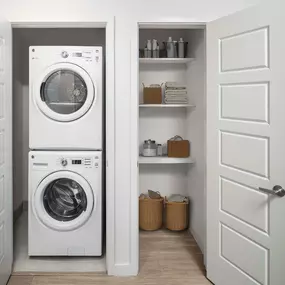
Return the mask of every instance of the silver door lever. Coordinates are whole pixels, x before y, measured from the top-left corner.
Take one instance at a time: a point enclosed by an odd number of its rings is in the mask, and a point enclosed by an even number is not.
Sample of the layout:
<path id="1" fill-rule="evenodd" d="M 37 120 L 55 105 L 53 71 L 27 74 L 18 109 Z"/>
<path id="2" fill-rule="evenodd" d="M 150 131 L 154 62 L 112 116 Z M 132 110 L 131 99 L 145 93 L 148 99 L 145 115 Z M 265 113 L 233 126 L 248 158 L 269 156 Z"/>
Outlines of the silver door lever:
<path id="1" fill-rule="evenodd" d="M 268 189 L 260 187 L 259 188 L 260 191 L 273 195 L 275 195 L 279 197 L 281 197 L 285 196 L 285 191 L 282 186 L 278 185 L 275 185 L 272 190 L 270 189 Z"/>

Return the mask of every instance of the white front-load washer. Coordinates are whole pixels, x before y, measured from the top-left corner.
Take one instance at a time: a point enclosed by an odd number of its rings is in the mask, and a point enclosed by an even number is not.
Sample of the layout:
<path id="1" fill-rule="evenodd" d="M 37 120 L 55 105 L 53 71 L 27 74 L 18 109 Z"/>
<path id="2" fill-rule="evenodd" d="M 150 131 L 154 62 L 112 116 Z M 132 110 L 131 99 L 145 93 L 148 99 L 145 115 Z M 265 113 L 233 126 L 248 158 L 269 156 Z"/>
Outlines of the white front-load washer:
<path id="1" fill-rule="evenodd" d="M 103 56 L 102 47 L 82 47 L 60 46 L 31 46 L 29 50 L 29 68 L 30 72 L 29 77 L 29 145 L 30 149 L 49 150 L 55 149 L 76 150 L 102 150 L 103 101 L 102 66 Z"/>
<path id="2" fill-rule="evenodd" d="M 29 151 L 29 207 L 28 248 L 29 256 L 98 256 L 102 255 L 102 152 L 98 151 Z"/>

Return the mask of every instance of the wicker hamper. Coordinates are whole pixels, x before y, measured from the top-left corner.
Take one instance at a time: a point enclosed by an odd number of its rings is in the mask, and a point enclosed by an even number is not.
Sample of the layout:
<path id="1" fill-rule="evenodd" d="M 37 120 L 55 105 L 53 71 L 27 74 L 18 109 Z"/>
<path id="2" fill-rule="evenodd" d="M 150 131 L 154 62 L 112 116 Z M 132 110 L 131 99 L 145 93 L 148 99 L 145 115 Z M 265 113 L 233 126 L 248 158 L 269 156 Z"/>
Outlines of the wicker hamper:
<path id="1" fill-rule="evenodd" d="M 139 198 L 139 223 L 140 229 L 150 231 L 158 230 L 162 227 L 163 215 L 163 204 L 164 200 L 163 198 L 157 199 L 143 198 Z"/>
<path id="2" fill-rule="evenodd" d="M 174 231 L 180 231 L 184 230 L 188 228 L 189 214 L 189 201 L 183 202 L 170 202 L 165 199 L 165 225 L 167 229 Z"/>

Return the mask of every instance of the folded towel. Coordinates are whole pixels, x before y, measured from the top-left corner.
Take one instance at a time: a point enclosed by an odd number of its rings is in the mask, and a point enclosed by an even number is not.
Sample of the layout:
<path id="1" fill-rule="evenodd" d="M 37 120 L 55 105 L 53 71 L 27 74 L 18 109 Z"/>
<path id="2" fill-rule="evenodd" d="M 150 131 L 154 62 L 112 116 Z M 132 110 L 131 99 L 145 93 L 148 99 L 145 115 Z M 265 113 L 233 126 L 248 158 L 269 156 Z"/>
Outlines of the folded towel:
<path id="1" fill-rule="evenodd" d="M 188 100 L 188 98 L 187 97 L 173 98 L 169 97 L 165 97 L 165 100 L 172 101 L 181 101 Z"/>
<path id="2" fill-rule="evenodd" d="M 178 104 L 183 103 L 187 104 L 188 103 L 188 99 L 187 98 L 181 99 L 171 99 L 165 98 L 164 100 L 166 104 Z"/>
<path id="3" fill-rule="evenodd" d="M 187 91 L 187 88 L 185 87 L 172 87 L 170 88 L 166 87 L 165 90 L 174 91 L 178 91 L 182 90 Z"/>
<path id="4" fill-rule="evenodd" d="M 165 93 L 165 95 L 171 95 L 175 96 L 178 95 L 176 96 L 183 95 L 187 95 L 187 91 L 175 90 L 166 90 Z"/>
<path id="5" fill-rule="evenodd" d="M 165 88 L 180 88 L 185 89 L 187 88 L 185 84 L 183 84 L 176 82 L 166 82 L 165 84 Z"/>
<path id="6" fill-rule="evenodd" d="M 183 105 L 183 104 L 187 105 L 188 103 L 188 101 L 178 102 L 171 102 L 165 101 L 164 104 L 169 105 L 177 105 L 175 104 L 179 105 Z"/>
<path id="7" fill-rule="evenodd" d="M 188 100 L 188 98 L 186 97 L 172 98 L 174 97 L 165 97 L 165 100 L 174 101 L 184 100 Z"/>

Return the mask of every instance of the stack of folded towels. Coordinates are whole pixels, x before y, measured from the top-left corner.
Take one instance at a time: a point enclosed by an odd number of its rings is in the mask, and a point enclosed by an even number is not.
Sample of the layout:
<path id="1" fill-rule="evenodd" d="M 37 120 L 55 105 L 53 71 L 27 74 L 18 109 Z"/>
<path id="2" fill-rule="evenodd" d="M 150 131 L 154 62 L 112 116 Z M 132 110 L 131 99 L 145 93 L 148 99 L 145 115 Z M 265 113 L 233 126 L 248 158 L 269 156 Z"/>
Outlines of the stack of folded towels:
<path id="1" fill-rule="evenodd" d="M 186 86 L 176 82 L 166 82 L 165 85 L 165 99 L 164 97 L 165 104 L 187 104 L 188 102 L 187 92 L 187 88 Z"/>

